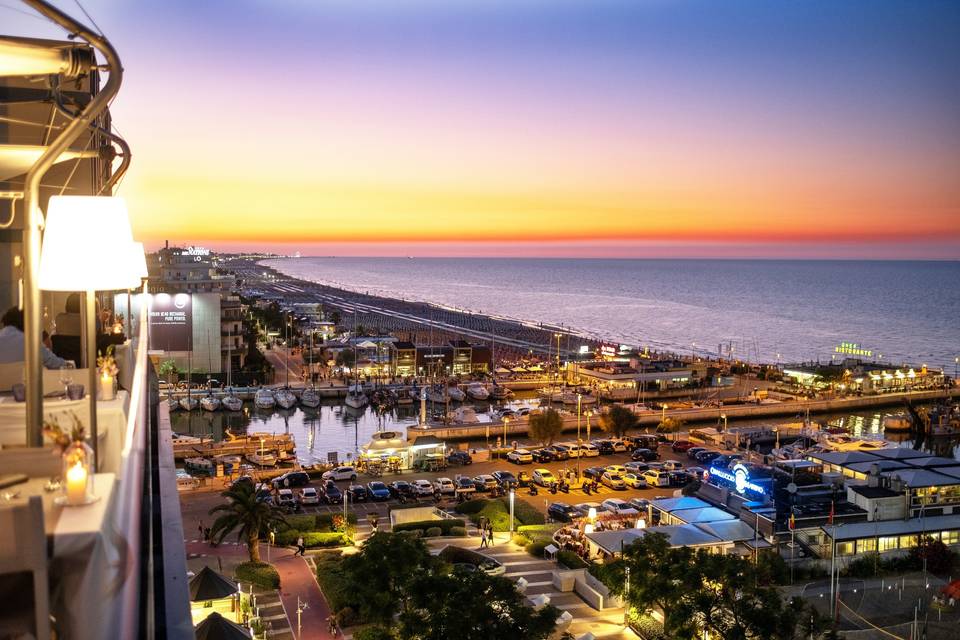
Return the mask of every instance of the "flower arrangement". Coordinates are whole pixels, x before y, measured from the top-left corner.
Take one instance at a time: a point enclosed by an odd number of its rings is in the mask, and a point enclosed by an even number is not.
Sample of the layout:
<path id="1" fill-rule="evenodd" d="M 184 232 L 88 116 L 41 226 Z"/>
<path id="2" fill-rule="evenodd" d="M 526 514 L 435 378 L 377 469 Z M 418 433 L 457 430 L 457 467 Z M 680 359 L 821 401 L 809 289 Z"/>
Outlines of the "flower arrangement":
<path id="1" fill-rule="evenodd" d="M 48 416 L 43 425 L 43 434 L 55 444 L 62 452 L 72 444 L 78 442 L 83 442 L 86 436 L 85 431 L 85 427 L 75 413 L 71 412 L 69 414 L 73 424 L 68 429 L 64 429 L 59 423 L 58 419 L 52 415 Z"/>
<path id="2" fill-rule="evenodd" d="M 97 362 L 97 367 L 100 374 L 105 377 L 116 377 L 119 371 L 116 361 L 113 354 L 114 350 L 114 344 L 107 347 L 106 352 L 102 355 L 98 355 Z"/>

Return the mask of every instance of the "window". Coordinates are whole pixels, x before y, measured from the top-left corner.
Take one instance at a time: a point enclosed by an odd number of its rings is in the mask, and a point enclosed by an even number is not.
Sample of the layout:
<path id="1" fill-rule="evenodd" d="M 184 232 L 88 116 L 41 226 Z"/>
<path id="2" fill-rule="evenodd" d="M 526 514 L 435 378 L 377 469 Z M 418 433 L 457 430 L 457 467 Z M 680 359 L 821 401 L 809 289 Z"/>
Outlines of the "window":
<path id="1" fill-rule="evenodd" d="M 853 555 L 855 550 L 855 541 L 846 541 L 842 542 L 837 542 L 837 555 L 845 556 L 849 555 Z"/>
<path id="2" fill-rule="evenodd" d="M 918 536 L 914 535 L 907 535 L 899 537 L 899 545 L 901 549 L 910 548 L 917 546 L 917 540 Z"/>
<path id="3" fill-rule="evenodd" d="M 888 537 L 881 537 L 879 540 L 879 552 L 883 553 L 887 551 L 896 550 L 898 547 L 898 538 L 895 536 Z"/>
<path id="4" fill-rule="evenodd" d="M 866 538 L 857 540 L 857 553 L 869 553 L 876 552 L 877 548 L 877 540 L 874 538 Z"/>
<path id="5" fill-rule="evenodd" d="M 941 541 L 946 545 L 951 545 L 960 544 L 960 531 L 956 530 L 952 531 L 943 531 L 941 535 Z"/>

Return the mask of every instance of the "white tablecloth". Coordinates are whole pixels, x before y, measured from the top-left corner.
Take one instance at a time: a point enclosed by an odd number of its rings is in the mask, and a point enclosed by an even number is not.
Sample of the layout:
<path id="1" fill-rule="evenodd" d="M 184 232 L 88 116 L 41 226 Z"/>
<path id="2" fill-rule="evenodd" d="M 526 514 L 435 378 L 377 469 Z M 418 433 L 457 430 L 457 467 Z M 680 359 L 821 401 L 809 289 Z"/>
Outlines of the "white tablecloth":
<path id="1" fill-rule="evenodd" d="M 117 471 L 120 460 L 120 454 L 129 406 L 129 394 L 121 389 L 113 401 L 97 401 L 98 428 L 101 471 Z M 2 396 L 0 400 L 0 446 L 22 446 L 26 443 L 25 420 L 25 403 L 16 403 L 11 396 Z M 88 399 L 76 401 L 53 399 L 45 399 L 43 413 L 45 420 L 48 415 L 55 415 L 62 427 L 69 427 L 72 423 L 69 417 L 69 412 L 74 412 L 86 426 L 89 421 Z"/>

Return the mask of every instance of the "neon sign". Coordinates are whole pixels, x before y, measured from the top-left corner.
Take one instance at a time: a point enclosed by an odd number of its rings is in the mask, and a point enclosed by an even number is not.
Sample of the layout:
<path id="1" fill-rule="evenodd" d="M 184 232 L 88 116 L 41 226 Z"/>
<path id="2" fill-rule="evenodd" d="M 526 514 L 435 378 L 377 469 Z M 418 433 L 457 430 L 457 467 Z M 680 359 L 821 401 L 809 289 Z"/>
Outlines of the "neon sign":
<path id="1" fill-rule="evenodd" d="M 710 468 L 709 474 L 715 476 L 733 484 L 738 493 L 743 494 L 748 491 L 764 495 L 767 493 L 766 489 L 760 485 L 750 481 L 749 469 L 741 463 L 734 466 L 732 474 L 730 471 L 713 467 Z"/>
<path id="2" fill-rule="evenodd" d="M 835 348 L 835 353 L 861 356 L 872 357 L 872 350 L 863 349 L 859 343 L 843 342 Z"/>

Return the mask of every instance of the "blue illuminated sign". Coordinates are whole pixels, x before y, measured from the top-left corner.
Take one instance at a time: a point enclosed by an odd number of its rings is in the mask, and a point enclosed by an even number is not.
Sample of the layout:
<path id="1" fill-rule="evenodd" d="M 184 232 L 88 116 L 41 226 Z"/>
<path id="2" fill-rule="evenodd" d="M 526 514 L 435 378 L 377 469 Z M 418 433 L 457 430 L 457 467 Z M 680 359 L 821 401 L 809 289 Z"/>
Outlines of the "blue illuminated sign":
<path id="1" fill-rule="evenodd" d="M 738 464 L 734 466 L 732 473 L 728 470 L 711 467 L 708 473 L 733 484 L 738 493 L 743 494 L 748 491 L 764 495 L 766 494 L 766 489 L 760 485 L 750 481 L 749 469 L 744 464 Z"/>

